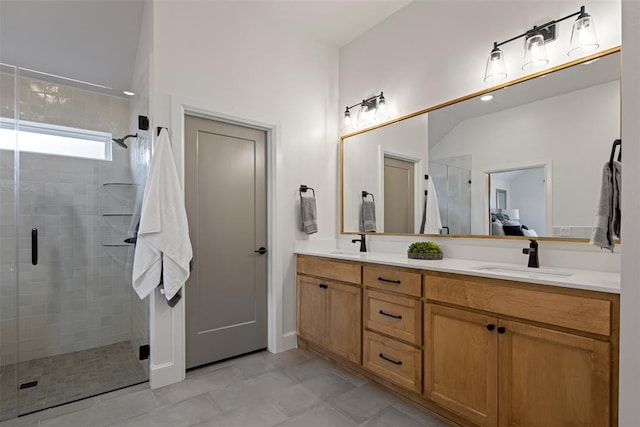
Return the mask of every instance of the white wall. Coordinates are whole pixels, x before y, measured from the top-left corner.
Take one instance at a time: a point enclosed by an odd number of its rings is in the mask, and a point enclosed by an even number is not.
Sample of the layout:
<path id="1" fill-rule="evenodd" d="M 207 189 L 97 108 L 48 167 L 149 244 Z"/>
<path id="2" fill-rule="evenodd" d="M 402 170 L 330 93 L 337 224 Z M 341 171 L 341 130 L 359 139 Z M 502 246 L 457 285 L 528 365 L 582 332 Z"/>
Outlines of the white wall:
<path id="1" fill-rule="evenodd" d="M 160 1 L 155 3 L 154 36 L 154 90 L 152 94 L 152 115 L 156 125 L 169 126 L 180 122 L 171 106 L 188 104 L 224 117 L 261 124 L 272 129 L 269 151 L 275 165 L 271 172 L 273 186 L 269 198 L 273 203 L 271 213 L 275 230 L 268 245 L 273 268 L 269 271 L 272 286 L 269 296 L 277 307 L 276 313 L 279 317 L 272 324 L 276 337 L 269 349 L 277 351 L 295 346 L 295 260 L 293 249 L 295 239 L 320 239 L 335 238 L 337 231 L 337 213 L 338 111 L 337 104 L 338 53 L 335 48 L 305 39 L 298 34 L 287 33 L 264 18 L 252 2 L 170 2 Z M 175 352 L 183 344 L 173 342 L 179 334 L 175 329 L 178 314 L 183 308 L 182 302 L 171 311 L 164 302 L 159 301 L 153 306 L 152 339 L 155 343 L 152 369 L 179 371 L 175 364 L 179 357 Z M 298 188 L 303 183 L 316 189 L 319 232 L 309 237 L 299 231 L 299 201 Z M 181 136 L 179 130 L 171 129 L 173 149 L 179 156 Z M 167 381 L 177 380 L 169 375 Z"/>
<path id="2" fill-rule="evenodd" d="M 486 227 L 486 172 L 548 164 L 552 172 L 552 226 L 557 227 L 592 227 L 597 209 L 602 167 L 609 158 L 612 141 L 620 135 L 620 81 L 614 81 L 466 120 L 455 127 L 429 150 L 431 161 L 463 153 L 472 155 L 472 234 L 483 234 Z M 479 137 L 483 143 L 478 144 Z"/>
<path id="3" fill-rule="evenodd" d="M 640 195 L 640 168 L 636 167 L 640 162 L 640 79 L 638 72 L 640 68 L 640 3 L 636 0 L 622 0 L 623 16 L 622 20 L 624 49 L 622 71 L 623 76 L 622 121 L 622 138 L 624 146 L 624 164 L 632 166 L 623 168 L 622 207 L 622 239 L 624 247 L 622 258 L 622 266 L 620 374 L 620 403 L 619 426 L 634 426 L 640 424 L 640 327 L 640 287 L 638 282 L 640 277 Z"/>
<path id="4" fill-rule="evenodd" d="M 377 232 L 384 232 L 384 176 L 383 158 L 385 154 L 393 157 L 415 162 L 414 177 L 414 186 L 416 197 L 414 201 L 414 226 L 418 232 L 421 221 L 422 195 L 424 188 L 424 180 L 422 176 L 428 167 L 428 115 L 422 115 L 344 139 L 343 149 L 344 163 L 344 230 L 349 231 L 359 231 L 359 209 L 361 202 L 361 191 L 365 190 L 374 194 L 376 205 Z"/>

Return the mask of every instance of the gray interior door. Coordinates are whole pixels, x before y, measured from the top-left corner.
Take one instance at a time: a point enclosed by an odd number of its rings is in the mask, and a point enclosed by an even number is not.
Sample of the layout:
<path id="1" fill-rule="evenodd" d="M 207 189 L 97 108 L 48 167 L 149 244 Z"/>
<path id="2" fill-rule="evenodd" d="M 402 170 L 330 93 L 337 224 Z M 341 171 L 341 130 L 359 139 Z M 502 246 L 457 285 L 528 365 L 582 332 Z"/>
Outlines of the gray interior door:
<path id="1" fill-rule="evenodd" d="M 414 233 L 414 163 L 385 156 L 384 159 L 384 233 Z"/>
<path id="2" fill-rule="evenodd" d="M 185 288 L 186 320 L 186 367 L 190 368 L 264 348 L 267 344 L 267 254 L 258 250 L 267 247 L 266 218 L 266 132 L 258 130 L 197 117 L 185 116 L 185 195 L 190 237 L 194 248 L 193 270 Z"/>

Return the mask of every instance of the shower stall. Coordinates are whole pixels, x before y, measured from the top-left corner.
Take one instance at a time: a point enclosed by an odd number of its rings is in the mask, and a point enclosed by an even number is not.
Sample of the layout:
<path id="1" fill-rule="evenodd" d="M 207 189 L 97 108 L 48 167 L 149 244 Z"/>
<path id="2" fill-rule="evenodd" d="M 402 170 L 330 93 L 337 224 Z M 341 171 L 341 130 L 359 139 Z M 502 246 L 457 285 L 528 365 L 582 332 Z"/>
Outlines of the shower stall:
<path id="1" fill-rule="evenodd" d="M 131 286 L 131 270 L 134 247 L 131 239 L 135 234 L 141 196 L 149 158 L 149 142 L 144 131 L 120 146 L 111 139 L 135 133 L 129 99 L 110 95 L 68 81 L 7 65 L 0 65 L 0 421 L 143 382 L 148 380 L 148 301 L 140 301 Z"/>
<path id="2" fill-rule="evenodd" d="M 444 230 L 444 234 L 456 234 L 467 235 L 471 234 L 471 170 L 468 168 L 432 161 L 429 164 L 429 171 L 436 189 L 441 219 Z"/>

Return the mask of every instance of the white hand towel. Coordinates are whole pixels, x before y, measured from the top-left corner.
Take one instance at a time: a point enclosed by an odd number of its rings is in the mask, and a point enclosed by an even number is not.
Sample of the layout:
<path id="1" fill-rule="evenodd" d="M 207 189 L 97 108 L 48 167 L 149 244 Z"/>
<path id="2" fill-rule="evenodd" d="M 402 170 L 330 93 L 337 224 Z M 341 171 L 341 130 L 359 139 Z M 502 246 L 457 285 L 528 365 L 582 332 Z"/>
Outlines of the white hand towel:
<path id="1" fill-rule="evenodd" d="M 156 144 L 152 159 L 143 197 L 141 213 L 133 264 L 133 287 L 142 300 L 160 284 L 161 269 L 166 299 L 171 299 L 185 283 L 190 273 L 189 264 L 192 257 L 192 248 L 188 232 L 188 226 L 183 196 L 167 130 L 163 129 Z"/>
<path id="2" fill-rule="evenodd" d="M 424 233 L 427 234 L 439 234 L 442 226 L 438 202 L 436 190 L 432 179 L 427 180 L 426 212 L 426 217 Z"/>

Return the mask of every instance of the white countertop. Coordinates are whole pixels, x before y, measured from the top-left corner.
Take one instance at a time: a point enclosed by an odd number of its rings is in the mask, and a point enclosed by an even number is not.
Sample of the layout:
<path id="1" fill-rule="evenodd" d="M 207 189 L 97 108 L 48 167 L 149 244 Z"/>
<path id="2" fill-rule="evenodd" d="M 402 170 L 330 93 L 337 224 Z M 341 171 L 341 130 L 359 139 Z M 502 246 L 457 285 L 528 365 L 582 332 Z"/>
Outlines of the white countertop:
<path id="1" fill-rule="evenodd" d="M 620 275 L 615 273 L 585 270 L 554 268 L 528 268 L 522 265 L 462 259 L 446 258 L 442 260 L 433 261 L 409 259 L 405 253 L 400 254 L 377 252 L 370 252 L 362 253 L 336 249 L 298 249 L 294 252 L 300 254 L 386 265 L 461 274 L 556 286 L 620 294 Z"/>

